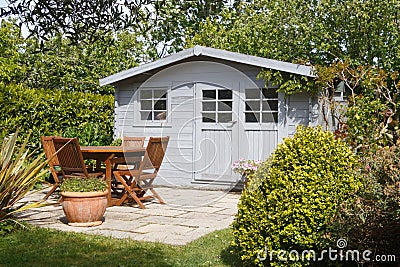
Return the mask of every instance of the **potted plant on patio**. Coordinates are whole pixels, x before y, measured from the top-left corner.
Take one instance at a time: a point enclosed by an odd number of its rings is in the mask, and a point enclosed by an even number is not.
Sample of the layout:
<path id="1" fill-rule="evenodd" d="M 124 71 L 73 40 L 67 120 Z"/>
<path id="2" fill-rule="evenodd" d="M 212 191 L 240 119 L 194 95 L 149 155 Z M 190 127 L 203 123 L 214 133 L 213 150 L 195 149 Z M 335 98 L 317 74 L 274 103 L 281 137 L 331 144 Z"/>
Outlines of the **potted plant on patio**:
<path id="1" fill-rule="evenodd" d="M 75 226 L 97 226 L 102 224 L 102 219 L 108 204 L 107 198 L 108 190 L 106 181 L 99 178 L 92 177 L 88 178 L 82 177 L 71 177 L 64 180 L 60 186 L 62 201 L 62 207 L 68 221 L 68 225 Z"/>

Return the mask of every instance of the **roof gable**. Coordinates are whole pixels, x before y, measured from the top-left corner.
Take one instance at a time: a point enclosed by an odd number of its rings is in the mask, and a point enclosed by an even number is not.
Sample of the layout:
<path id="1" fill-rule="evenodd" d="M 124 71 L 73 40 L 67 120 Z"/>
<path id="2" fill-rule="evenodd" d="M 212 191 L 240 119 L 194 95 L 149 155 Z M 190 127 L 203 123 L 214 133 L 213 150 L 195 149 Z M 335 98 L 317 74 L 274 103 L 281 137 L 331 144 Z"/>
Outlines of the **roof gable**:
<path id="1" fill-rule="evenodd" d="M 268 59 L 260 57 L 247 55 L 223 50 L 200 46 L 195 46 L 192 48 L 186 49 L 180 52 L 165 57 L 158 60 L 135 67 L 112 75 L 99 80 L 101 86 L 113 84 L 126 79 L 136 76 L 154 69 L 166 66 L 192 57 L 203 56 L 239 63 L 255 66 L 263 68 L 276 70 L 299 75 L 311 77 L 315 77 L 312 67 L 299 64 L 295 64 L 281 61 Z"/>

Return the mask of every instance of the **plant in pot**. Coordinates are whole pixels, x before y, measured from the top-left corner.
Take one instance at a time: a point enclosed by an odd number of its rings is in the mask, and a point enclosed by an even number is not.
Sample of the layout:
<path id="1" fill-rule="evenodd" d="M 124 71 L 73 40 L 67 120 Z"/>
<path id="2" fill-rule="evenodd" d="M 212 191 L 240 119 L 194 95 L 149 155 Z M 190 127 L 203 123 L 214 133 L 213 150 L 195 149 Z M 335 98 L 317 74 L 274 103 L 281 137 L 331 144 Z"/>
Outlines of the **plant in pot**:
<path id="1" fill-rule="evenodd" d="M 68 221 L 68 225 L 73 226 L 80 226 L 84 227 L 91 226 L 97 226 L 102 224 L 102 219 L 108 204 L 107 196 L 108 192 L 106 181 L 93 177 L 88 178 L 84 177 L 71 177 L 65 179 L 60 186 L 60 188 L 62 199 L 62 207 Z"/>

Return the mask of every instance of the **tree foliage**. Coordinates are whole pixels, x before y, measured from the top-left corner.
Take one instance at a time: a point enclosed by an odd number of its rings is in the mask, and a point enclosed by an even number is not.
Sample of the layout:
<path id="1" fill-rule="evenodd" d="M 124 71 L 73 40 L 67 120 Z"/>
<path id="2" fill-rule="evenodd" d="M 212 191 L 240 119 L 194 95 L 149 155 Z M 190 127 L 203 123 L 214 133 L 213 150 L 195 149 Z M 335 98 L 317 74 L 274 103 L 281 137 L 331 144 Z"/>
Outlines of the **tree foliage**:
<path id="1" fill-rule="evenodd" d="M 73 45 L 69 39 L 59 36 L 54 37 L 45 42 L 46 49 L 40 49 L 41 43 L 36 38 L 22 38 L 20 28 L 12 21 L 3 21 L 0 30 L 0 34 L 3 38 L 0 41 L 0 48 L 3 53 L 0 56 L 0 81 L 7 84 L 12 83 L 23 83 L 34 88 L 63 89 L 61 90 L 72 91 L 91 92 L 103 94 L 108 94 L 113 92 L 113 87 L 99 87 L 99 79 L 123 70 L 136 66 L 143 56 L 141 43 L 137 41 L 138 37 L 135 34 L 124 31 L 114 36 L 107 36 L 114 41 L 104 42 L 99 40 L 90 44 Z"/>
<path id="2" fill-rule="evenodd" d="M 138 65 L 141 49 L 140 45 L 136 40 L 136 36 L 126 32 L 121 32 L 114 40 L 112 44 L 105 42 L 98 41 L 91 44 L 71 45 L 69 40 L 61 37 L 55 37 L 47 42 L 46 46 L 52 48 L 45 51 L 37 52 L 39 44 L 37 41 L 27 40 L 28 45 L 24 55 L 24 59 L 27 75 L 24 81 L 28 86 L 36 88 L 62 89 L 68 91 L 76 91 L 106 94 L 114 92 L 112 87 L 99 87 L 99 79 L 115 73 Z"/>
<path id="3" fill-rule="evenodd" d="M 400 105 L 399 101 L 400 81 L 400 75 L 398 71 L 388 71 L 378 67 L 372 66 L 364 66 L 360 65 L 356 67 L 352 66 L 348 61 L 338 61 L 328 66 L 318 66 L 317 70 L 319 75 L 316 85 L 321 89 L 320 94 L 320 99 L 326 108 L 338 123 L 339 127 L 336 132 L 337 136 L 342 138 L 358 151 L 363 152 L 373 151 L 379 146 L 395 145 L 400 136 Z M 344 92 L 347 97 L 346 105 L 337 101 L 334 96 L 337 89 L 338 84 L 342 84 Z M 328 118 L 324 117 L 326 122 L 328 123 Z"/>
<path id="4" fill-rule="evenodd" d="M 57 35 L 61 35 L 68 38 L 71 42 L 76 44 L 82 42 L 90 43 L 103 38 L 104 34 L 116 32 L 130 27 L 145 19 L 149 12 L 145 13 L 145 6 L 153 2 L 152 0 L 139 0 L 131 1 L 125 0 L 121 1 L 113 0 L 82 1 L 78 0 L 59 1 L 55 0 L 8 0 L 8 6 L 0 9 L 0 16 L 4 17 L 13 15 L 18 17 L 20 23 L 28 27 L 30 34 L 41 40 L 48 40 Z"/>
<path id="5" fill-rule="evenodd" d="M 220 18 L 209 19 L 201 25 L 199 31 L 192 40 L 190 44 L 199 44 L 263 57 L 292 62 L 304 62 L 314 64 L 329 64 L 338 58 L 343 59 L 349 59 L 351 63 L 375 65 L 387 69 L 398 69 L 400 62 L 399 58 L 400 30 L 400 1 L 360 0 L 290 0 L 280 1 L 257 0 L 239 3 L 237 9 L 227 9 L 222 13 Z"/>
<path id="6" fill-rule="evenodd" d="M 140 27 L 147 30 L 142 31 L 143 37 L 148 49 L 147 52 L 152 59 L 156 59 L 167 54 L 173 53 L 183 49 L 186 45 L 188 39 L 192 38 L 199 29 L 201 23 L 205 22 L 207 18 L 217 18 L 227 4 L 229 0 L 193 0 L 189 1 L 183 0 L 164 0 L 162 1 L 155 1 L 152 5 L 152 9 L 156 11 L 145 21 L 140 22 L 144 25 Z"/>
<path id="7" fill-rule="evenodd" d="M 25 69 L 22 65 L 23 57 L 22 53 L 20 52 L 25 46 L 24 40 L 21 36 L 19 28 L 14 25 L 15 21 L 9 20 L 2 20 L 0 23 L 0 81 L 7 83 L 14 82 L 18 82 L 22 80 L 25 74 Z"/>

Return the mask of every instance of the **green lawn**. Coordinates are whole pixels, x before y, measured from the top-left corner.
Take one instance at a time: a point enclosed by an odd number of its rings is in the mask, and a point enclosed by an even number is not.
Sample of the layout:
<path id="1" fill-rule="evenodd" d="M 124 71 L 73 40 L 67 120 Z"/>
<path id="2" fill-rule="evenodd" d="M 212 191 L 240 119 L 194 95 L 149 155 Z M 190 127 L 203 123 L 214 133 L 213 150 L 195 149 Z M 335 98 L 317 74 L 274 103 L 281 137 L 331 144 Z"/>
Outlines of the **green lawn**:
<path id="1" fill-rule="evenodd" d="M 31 229 L 20 230 L 0 237 L 0 266 L 117 266 L 201 266 L 242 266 L 238 257 L 230 253 L 230 243 L 233 237 L 230 229 L 216 231 L 185 246 L 175 246 L 158 243 L 142 242 L 132 240 L 118 239 L 101 236 L 51 230 L 39 228 L 29 228 Z"/>

